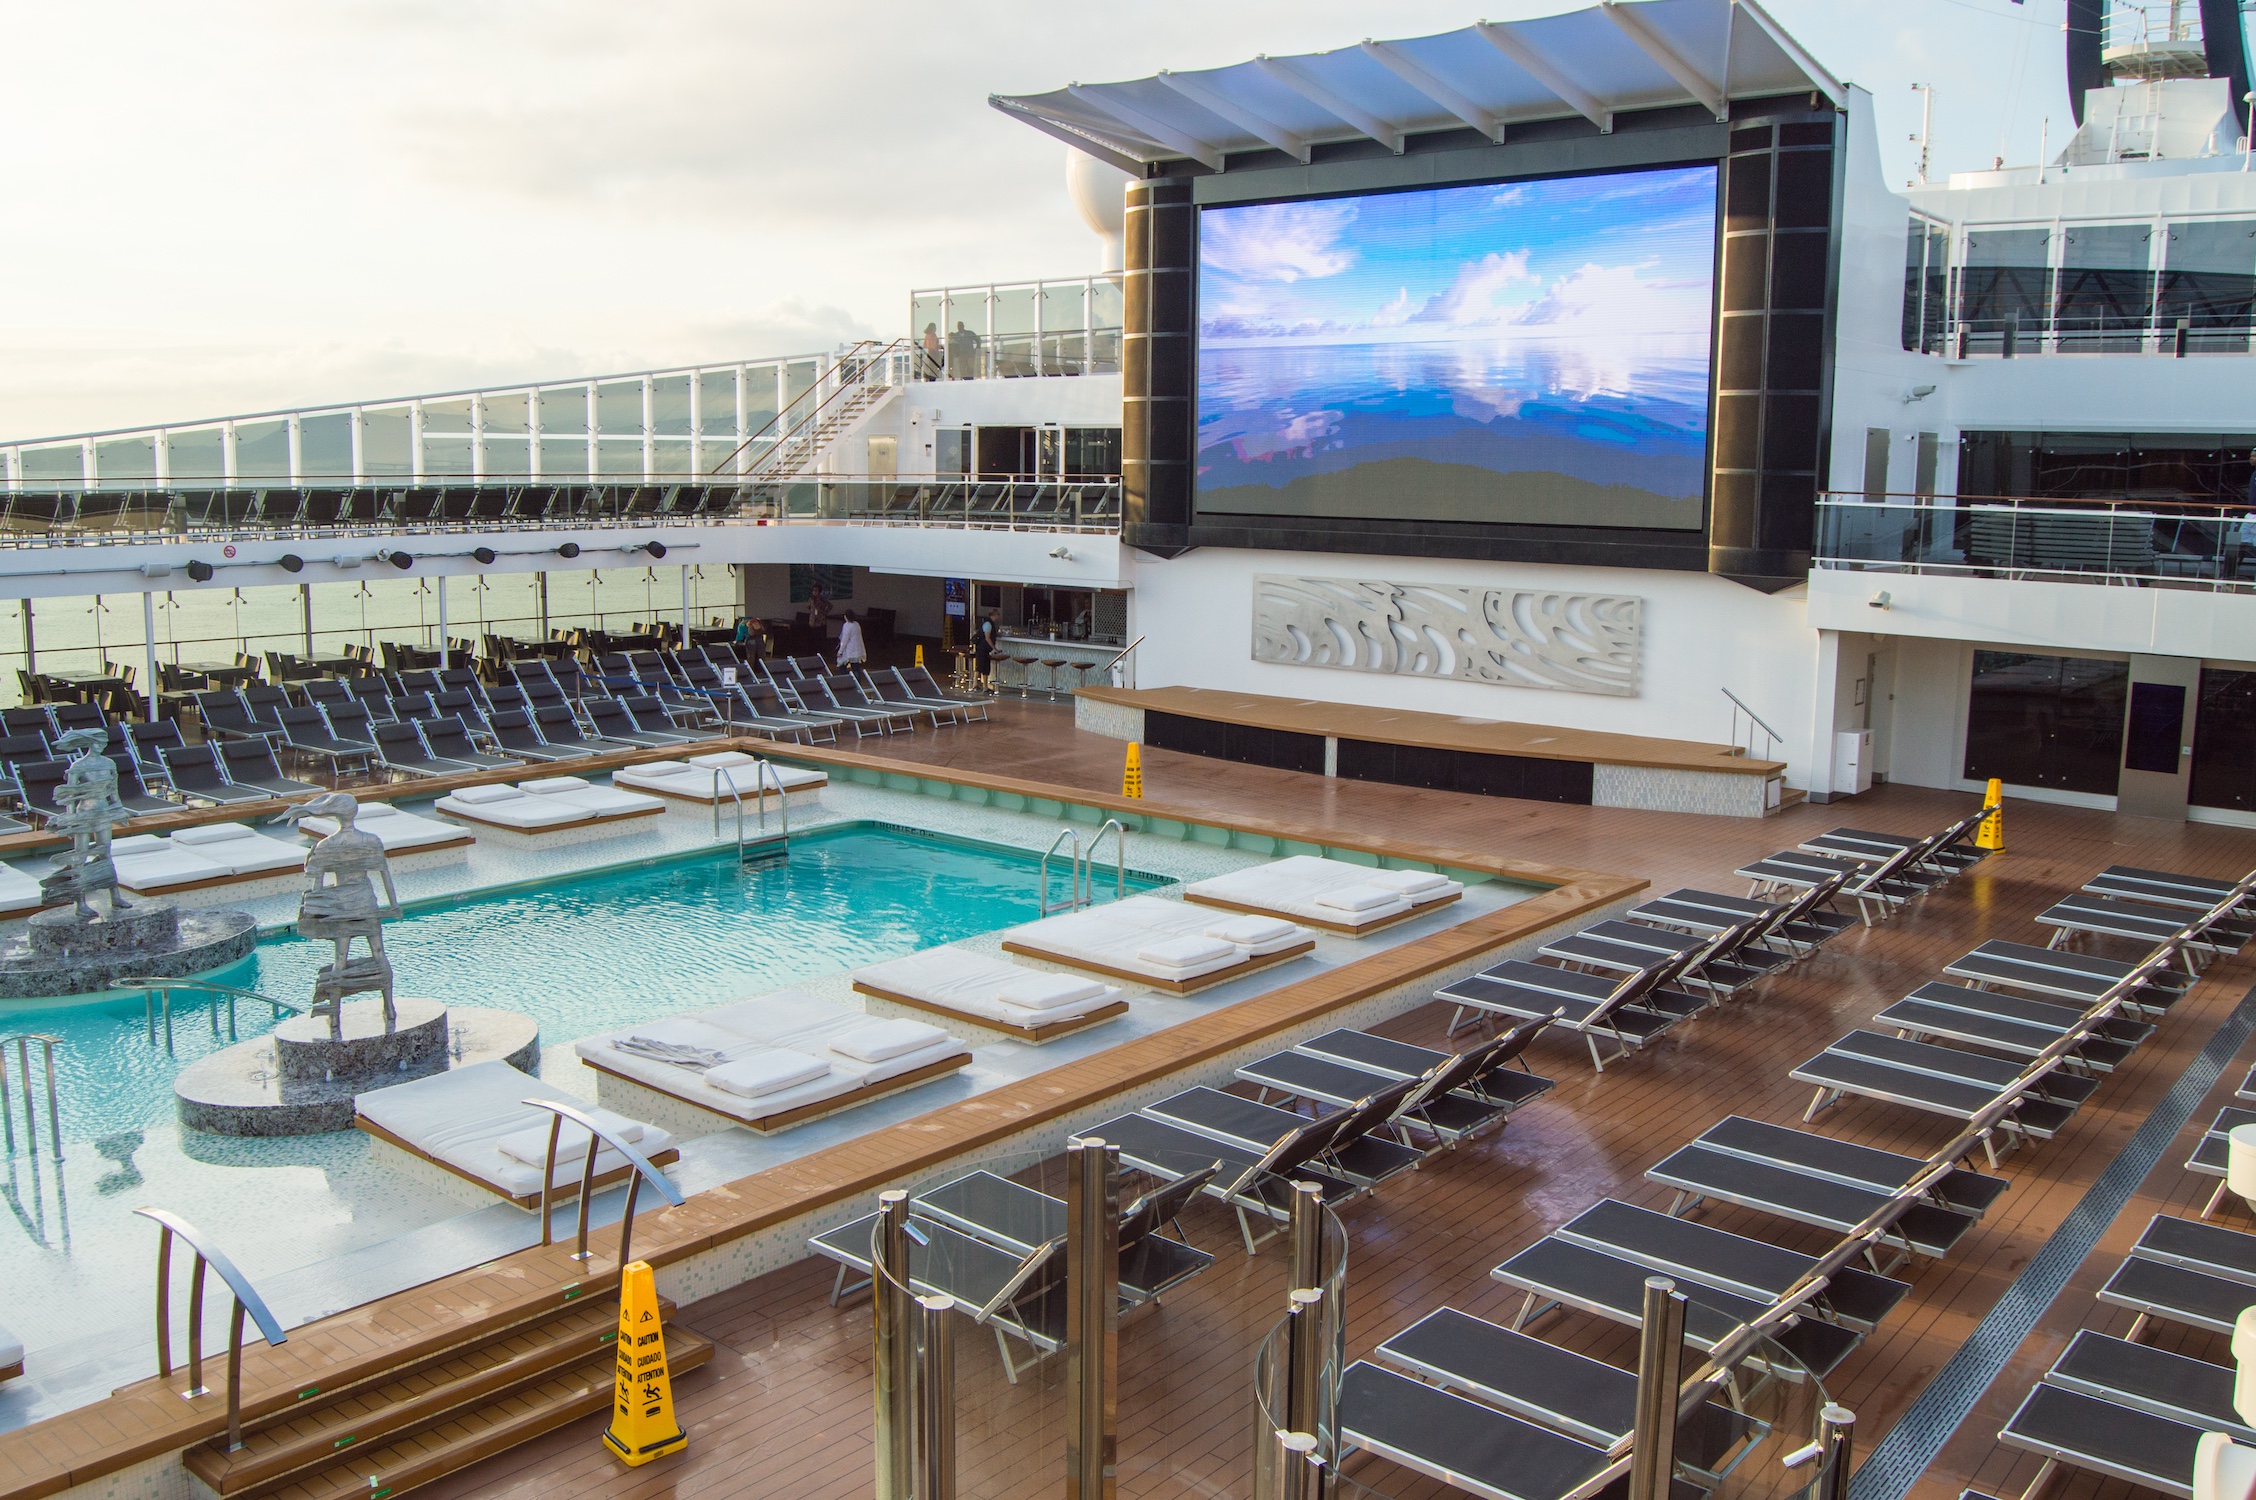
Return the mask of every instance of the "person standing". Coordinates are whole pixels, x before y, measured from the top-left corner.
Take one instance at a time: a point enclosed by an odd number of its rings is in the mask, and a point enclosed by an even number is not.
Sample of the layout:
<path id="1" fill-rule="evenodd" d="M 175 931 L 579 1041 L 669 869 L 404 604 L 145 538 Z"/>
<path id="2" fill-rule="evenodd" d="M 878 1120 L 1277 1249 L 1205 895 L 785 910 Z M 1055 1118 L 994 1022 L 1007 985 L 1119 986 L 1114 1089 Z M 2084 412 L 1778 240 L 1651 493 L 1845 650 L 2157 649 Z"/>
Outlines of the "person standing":
<path id="1" fill-rule="evenodd" d="M 837 669 L 843 672 L 851 667 L 867 665 L 866 649 L 862 626 L 850 609 L 843 616 L 835 662 Z"/>
<path id="2" fill-rule="evenodd" d="M 975 672 L 982 680 L 992 677 L 994 657 L 999 644 L 999 610 L 991 609 L 986 617 L 980 621 L 975 630 L 973 644 Z"/>

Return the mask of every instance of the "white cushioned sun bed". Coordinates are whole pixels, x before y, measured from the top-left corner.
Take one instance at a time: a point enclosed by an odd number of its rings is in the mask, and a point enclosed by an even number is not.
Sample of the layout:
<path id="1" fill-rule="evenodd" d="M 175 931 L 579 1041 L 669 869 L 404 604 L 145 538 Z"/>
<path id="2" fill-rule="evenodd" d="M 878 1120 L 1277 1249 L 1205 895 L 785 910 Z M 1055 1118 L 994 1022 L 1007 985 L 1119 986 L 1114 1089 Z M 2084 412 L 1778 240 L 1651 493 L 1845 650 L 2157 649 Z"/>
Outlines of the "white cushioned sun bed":
<path id="1" fill-rule="evenodd" d="M 817 791 L 828 783 L 826 773 L 769 762 L 769 770 L 764 776 L 757 768 L 757 758 L 739 751 L 724 751 L 690 757 L 686 760 L 657 760 L 621 768 L 613 773 L 614 784 L 671 797 L 708 803 L 733 791 L 748 798 L 760 794 L 772 795 L 779 782 L 787 798 L 803 792 Z"/>
<path id="2" fill-rule="evenodd" d="M 1358 936 L 1462 897 L 1463 884 L 1433 872 L 1379 869 L 1315 856 L 1295 856 L 1186 885 L 1185 900 L 1233 910 L 1282 915 L 1325 930 Z"/>
<path id="3" fill-rule="evenodd" d="M 1260 915 L 1231 916 L 1153 896 L 1137 896 L 1011 928 L 1002 938 L 1004 951 L 1128 980 L 1181 995 L 1308 952 L 1313 948 L 1313 935 L 1295 923 Z"/>
<path id="4" fill-rule="evenodd" d="M 0 864 L 0 919 L 21 916 L 37 910 L 46 904 L 41 896 L 38 878 L 8 865 Z"/>
<path id="5" fill-rule="evenodd" d="M 378 836 L 387 854 L 410 853 L 433 848 L 468 845 L 474 837 L 464 828 L 439 820 L 406 813 L 386 803 L 364 803 L 358 807 L 354 826 Z M 335 818 L 314 817 L 301 819 L 297 827 L 317 839 L 336 833 L 339 825 Z"/>
<path id="6" fill-rule="evenodd" d="M 861 994 L 1008 1032 L 1026 1041 L 1043 1042 L 1124 1014 L 1128 1008 L 1119 988 L 1094 980 L 1028 968 L 957 947 L 940 947 L 852 971 L 853 986 Z"/>
<path id="7" fill-rule="evenodd" d="M 308 848 L 264 835 L 241 823 L 223 822 L 176 830 L 171 836 L 137 835 L 113 840 L 111 853 L 120 884 L 135 893 L 156 894 L 265 879 L 303 868 Z"/>
<path id="8" fill-rule="evenodd" d="M 665 804 L 659 798 L 595 784 L 574 775 L 525 780 L 514 785 L 494 784 L 461 788 L 434 803 L 437 809 L 462 820 L 522 834 L 536 834 L 662 814 Z"/>
<path id="9" fill-rule="evenodd" d="M 619 1133 L 656 1166 L 679 1159 L 671 1135 L 656 1126 L 628 1120 L 544 1084 L 497 1059 L 360 1094 L 355 1099 L 355 1127 L 525 1208 L 538 1207 L 548 1131 L 556 1115 L 521 1101 L 544 1097 L 580 1108 Z M 560 1200 L 576 1196 L 589 1140 L 586 1130 L 567 1121 L 562 1128 L 552 1196 Z M 623 1156 L 606 1144 L 595 1159 L 598 1187 L 622 1180 L 632 1167 Z"/>
<path id="10" fill-rule="evenodd" d="M 575 1042 L 575 1053 L 591 1068 L 758 1130 L 777 1130 L 837 1111 L 959 1069 L 972 1061 L 966 1044 L 937 1027 L 906 1019 L 881 1019 L 793 991 L 782 991 L 706 1011 L 654 1020 Z M 697 1056 L 676 1062 L 633 1050 L 637 1042 L 669 1049 L 695 1049 Z"/>
<path id="11" fill-rule="evenodd" d="M 23 1374 L 25 1350 L 21 1342 L 5 1328 L 0 1328 L 0 1382 Z"/>

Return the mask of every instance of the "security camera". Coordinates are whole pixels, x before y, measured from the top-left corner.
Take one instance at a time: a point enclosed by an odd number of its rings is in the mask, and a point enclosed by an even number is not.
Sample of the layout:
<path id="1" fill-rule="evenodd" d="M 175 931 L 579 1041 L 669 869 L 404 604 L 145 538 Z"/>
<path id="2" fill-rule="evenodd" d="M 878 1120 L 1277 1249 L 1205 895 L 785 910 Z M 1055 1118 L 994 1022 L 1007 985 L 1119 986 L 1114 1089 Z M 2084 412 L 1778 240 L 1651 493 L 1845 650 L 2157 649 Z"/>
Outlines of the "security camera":
<path id="1" fill-rule="evenodd" d="M 1061 545 L 1051 551 L 1048 555 L 1051 559 L 1065 561 L 1073 560 L 1073 555 L 1067 547 Z"/>
<path id="2" fill-rule="evenodd" d="M 1891 608 L 1892 596 L 1890 592 L 1884 590 L 1876 593 L 1868 600 L 1869 607 L 1884 610 Z"/>
<path id="3" fill-rule="evenodd" d="M 1910 387 L 1903 393 L 1902 402 L 1907 405 L 1922 400 L 1934 393 L 1937 388 L 1934 384 L 1928 384 Z"/>

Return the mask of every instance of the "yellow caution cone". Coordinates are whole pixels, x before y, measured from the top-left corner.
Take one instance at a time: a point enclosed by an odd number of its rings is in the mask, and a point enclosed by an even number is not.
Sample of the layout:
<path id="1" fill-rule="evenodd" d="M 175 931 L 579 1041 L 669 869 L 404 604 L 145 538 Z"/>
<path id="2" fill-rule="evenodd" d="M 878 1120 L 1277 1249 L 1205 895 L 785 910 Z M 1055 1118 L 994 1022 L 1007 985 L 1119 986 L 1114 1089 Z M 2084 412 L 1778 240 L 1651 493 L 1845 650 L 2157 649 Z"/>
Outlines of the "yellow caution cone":
<path id="1" fill-rule="evenodd" d="M 2002 783 L 2000 778 L 1991 778 L 1987 785 L 1983 806 L 1987 814 L 1978 826 L 1974 846 L 1986 851 L 2002 851 L 2004 847 L 2002 836 Z"/>
<path id="2" fill-rule="evenodd" d="M 921 669 L 925 666 L 923 649 L 921 644 L 916 644 L 915 649 L 914 667 Z"/>
<path id="3" fill-rule="evenodd" d="M 1144 795 L 1142 771 L 1140 757 L 1140 743 L 1131 741 L 1127 746 L 1123 780 L 1122 797 L 1140 800 Z"/>
<path id="4" fill-rule="evenodd" d="M 653 1273 L 647 1262 L 636 1261 L 623 1268 L 612 1421 L 602 1438 L 606 1448 L 629 1466 L 638 1466 L 686 1447 L 686 1436 L 676 1420 L 664 1344 L 663 1327 Z"/>

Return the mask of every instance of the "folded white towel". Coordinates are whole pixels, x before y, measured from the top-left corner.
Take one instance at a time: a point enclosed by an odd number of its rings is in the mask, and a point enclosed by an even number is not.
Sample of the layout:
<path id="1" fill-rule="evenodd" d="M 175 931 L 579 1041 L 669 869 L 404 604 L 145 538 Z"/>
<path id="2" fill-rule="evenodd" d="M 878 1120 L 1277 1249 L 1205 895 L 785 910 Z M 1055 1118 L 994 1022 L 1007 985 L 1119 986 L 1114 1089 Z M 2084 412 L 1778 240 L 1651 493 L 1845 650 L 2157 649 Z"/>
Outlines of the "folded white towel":
<path id="1" fill-rule="evenodd" d="M 503 1136 L 494 1144 L 500 1153 L 536 1168 L 545 1164 L 551 1123 L 545 1118 L 541 1123 Z M 587 1151 L 591 1137 L 586 1128 L 566 1120 L 558 1134 L 557 1163 L 579 1162 Z M 606 1129 L 630 1143 L 640 1140 L 643 1131 L 643 1124 L 601 1109 L 586 1111 Z"/>
<path id="2" fill-rule="evenodd" d="M 574 776 L 562 776 L 527 780 L 517 784 L 519 789 L 531 795 L 546 795 L 585 789 L 591 785 L 586 779 Z"/>
<path id="3" fill-rule="evenodd" d="M 1383 870 L 1371 872 L 1366 884 L 1413 896 L 1451 884 L 1447 877 L 1432 871 L 1405 870 Z"/>
<path id="4" fill-rule="evenodd" d="M 356 812 L 356 823 L 370 819 L 389 816 L 402 815 L 399 809 L 388 803 L 379 802 L 359 803 Z"/>
<path id="5" fill-rule="evenodd" d="M 218 823 L 179 829 L 172 836 L 172 841 L 178 845 L 192 846 L 217 844 L 254 836 L 254 830 L 240 823 Z"/>
<path id="6" fill-rule="evenodd" d="M 830 1050 L 857 1061 L 876 1063 L 928 1047 L 947 1039 L 949 1034 L 939 1028 L 906 1019 L 876 1021 L 831 1038 Z"/>
<path id="7" fill-rule="evenodd" d="M 826 1077 L 832 1070 L 830 1062 L 789 1049 L 771 1049 L 707 1070 L 704 1075 L 705 1081 L 722 1091 L 748 1098 L 757 1098 L 791 1089 Z"/>
<path id="8" fill-rule="evenodd" d="M 662 759 L 645 762 L 626 768 L 631 773 L 636 774 L 661 776 L 678 774 L 689 769 L 688 765 L 682 761 L 669 759 Z"/>
<path id="9" fill-rule="evenodd" d="M 1205 936 L 1236 945 L 1252 945 L 1270 942 L 1291 936 L 1297 929 L 1292 922 L 1270 917 L 1248 915 L 1214 922 L 1202 929 Z"/>
<path id="10" fill-rule="evenodd" d="M 1396 904 L 1403 899 L 1400 893 L 1371 884 L 1357 884 L 1322 893 L 1314 898 L 1316 905 L 1351 913 L 1360 913 Z"/>
<path id="11" fill-rule="evenodd" d="M 1141 947 L 1137 953 L 1138 960 L 1164 968 L 1188 968 L 1235 955 L 1237 947 L 1232 943 L 1205 936 L 1185 935 L 1164 940 Z"/>
<path id="12" fill-rule="evenodd" d="M 727 751 L 691 756 L 688 761 L 689 765 L 707 769 L 751 764 L 756 757 L 740 752 Z"/>
<path id="13" fill-rule="evenodd" d="M 516 787 L 505 784 L 491 784 L 458 788 L 449 795 L 449 800 L 472 806 L 521 798 L 526 795 Z"/>
<path id="14" fill-rule="evenodd" d="M 998 986 L 993 997 L 997 1002 L 1029 1010 L 1041 1011 L 1097 998 L 1105 994 L 1109 987 L 1103 983 L 1065 974 L 1029 971 Z"/>

